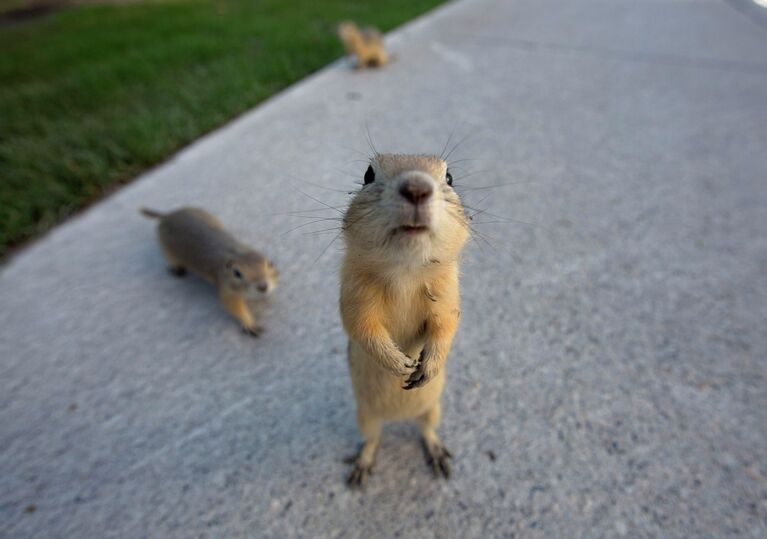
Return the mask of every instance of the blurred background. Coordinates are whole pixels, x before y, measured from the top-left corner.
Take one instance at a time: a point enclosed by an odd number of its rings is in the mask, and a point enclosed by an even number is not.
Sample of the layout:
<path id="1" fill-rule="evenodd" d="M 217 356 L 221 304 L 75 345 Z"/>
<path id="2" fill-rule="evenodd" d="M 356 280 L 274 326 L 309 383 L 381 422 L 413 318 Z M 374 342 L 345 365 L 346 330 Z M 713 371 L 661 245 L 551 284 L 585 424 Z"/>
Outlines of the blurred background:
<path id="1" fill-rule="evenodd" d="M 386 31 L 440 4 L 440 0 L 162 0 L 0 0 L 0 235 L 0 257 L 187 144 L 283 88 L 343 55 L 343 49 L 334 32 L 341 19 L 362 20 Z"/>

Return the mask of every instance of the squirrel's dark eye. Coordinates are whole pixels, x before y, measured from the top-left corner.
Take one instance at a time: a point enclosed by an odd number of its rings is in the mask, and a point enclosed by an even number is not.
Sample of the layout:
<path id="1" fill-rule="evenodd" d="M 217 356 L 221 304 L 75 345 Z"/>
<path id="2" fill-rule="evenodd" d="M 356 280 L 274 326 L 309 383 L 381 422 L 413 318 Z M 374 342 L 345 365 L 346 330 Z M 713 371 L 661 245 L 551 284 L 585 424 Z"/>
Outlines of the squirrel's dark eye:
<path id="1" fill-rule="evenodd" d="M 375 173 L 373 169 L 371 164 L 371 166 L 369 166 L 365 173 L 364 178 L 364 184 L 366 185 L 373 182 L 375 179 Z"/>
<path id="2" fill-rule="evenodd" d="M 243 278 L 242 277 L 242 274 L 239 269 L 234 269 L 233 272 L 234 276 L 239 279 Z"/>
<path id="3" fill-rule="evenodd" d="M 446 181 L 449 186 L 452 186 L 453 182 L 453 178 L 449 171 L 447 171 L 446 174 Z"/>

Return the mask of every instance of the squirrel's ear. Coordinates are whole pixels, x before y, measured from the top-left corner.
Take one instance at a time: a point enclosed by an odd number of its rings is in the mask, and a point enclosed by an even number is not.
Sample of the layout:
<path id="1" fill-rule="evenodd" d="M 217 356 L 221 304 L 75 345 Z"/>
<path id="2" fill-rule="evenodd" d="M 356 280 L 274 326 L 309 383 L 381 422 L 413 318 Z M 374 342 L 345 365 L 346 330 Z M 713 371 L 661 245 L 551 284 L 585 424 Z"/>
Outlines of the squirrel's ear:
<path id="1" fill-rule="evenodd" d="M 230 259 L 226 261 L 225 266 L 226 269 L 232 269 L 232 268 L 234 264 L 233 260 Z"/>

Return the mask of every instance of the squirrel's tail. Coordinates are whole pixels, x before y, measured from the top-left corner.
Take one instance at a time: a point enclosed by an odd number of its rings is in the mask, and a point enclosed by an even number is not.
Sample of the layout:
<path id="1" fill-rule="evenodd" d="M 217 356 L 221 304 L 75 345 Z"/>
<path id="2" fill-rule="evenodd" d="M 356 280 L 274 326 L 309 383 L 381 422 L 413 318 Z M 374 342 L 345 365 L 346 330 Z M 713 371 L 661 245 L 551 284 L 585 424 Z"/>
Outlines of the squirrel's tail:
<path id="1" fill-rule="evenodd" d="M 343 21 L 339 23 L 336 29 L 338 35 L 343 42 L 357 40 L 362 38 L 362 33 L 358 26 L 354 22 L 350 21 Z"/>
<path id="2" fill-rule="evenodd" d="M 141 208 L 140 211 L 143 215 L 149 218 L 155 218 L 160 219 L 166 216 L 165 215 L 165 214 L 158 212 L 158 211 L 147 208 Z"/>

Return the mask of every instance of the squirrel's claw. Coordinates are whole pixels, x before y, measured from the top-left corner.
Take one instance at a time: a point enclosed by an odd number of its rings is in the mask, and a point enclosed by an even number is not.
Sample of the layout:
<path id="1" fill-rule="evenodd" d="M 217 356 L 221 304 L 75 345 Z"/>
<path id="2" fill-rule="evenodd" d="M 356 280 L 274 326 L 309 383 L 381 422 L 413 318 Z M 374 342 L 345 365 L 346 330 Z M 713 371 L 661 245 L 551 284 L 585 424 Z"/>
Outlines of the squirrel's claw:
<path id="1" fill-rule="evenodd" d="M 405 382 L 403 389 L 408 390 L 420 387 L 430 380 L 425 371 L 423 362 L 420 362 L 417 368 L 408 378 Z"/>
<path id="2" fill-rule="evenodd" d="M 431 376 L 427 375 L 426 368 L 426 362 L 424 358 L 425 350 L 422 350 L 420 355 L 416 363 L 416 368 L 409 376 L 405 382 L 403 389 L 408 390 L 419 387 L 428 382 Z"/>
<path id="3" fill-rule="evenodd" d="M 369 476 L 372 475 L 372 466 L 364 465 L 357 461 L 352 471 L 347 480 L 347 484 L 351 489 L 357 488 L 361 489 L 366 486 Z"/>
<path id="4" fill-rule="evenodd" d="M 249 327 L 243 326 L 242 331 L 247 335 L 256 338 L 260 337 L 264 330 L 262 326 L 255 326 Z"/>
<path id="5" fill-rule="evenodd" d="M 402 362 L 401 367 L 396 371 L 396 375 L 409 377 L 416 371 L 420 364 L 420 358 L 416 359 L 411 358 L 406 355 L 407 360 Z"/>
<path id="6" fill-rule="evenodd" d="M 444 477 L 445 479 L 449 479 L 451 472 L 449 461 L 452 457 L 452 455 L 442 443 L 432 443 L 424 442 L 427 464 L 431 466 L 433 474 L 437 477 Z"/>
<path id="7" fill-rule="evenodd" d="M 173 267 L 168 267 L 168 272 L 172 275 L 176 277 L 183 277 L 187 275 L 187 269 L 181 266 L 175 266 Z"/>

